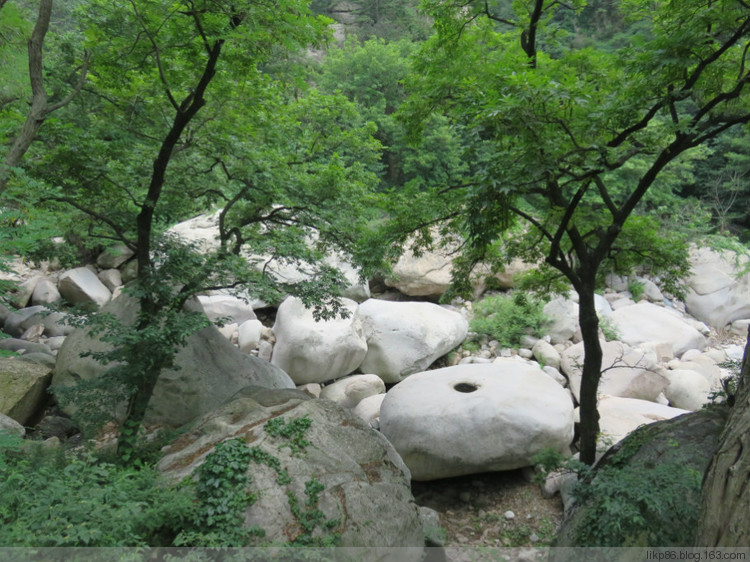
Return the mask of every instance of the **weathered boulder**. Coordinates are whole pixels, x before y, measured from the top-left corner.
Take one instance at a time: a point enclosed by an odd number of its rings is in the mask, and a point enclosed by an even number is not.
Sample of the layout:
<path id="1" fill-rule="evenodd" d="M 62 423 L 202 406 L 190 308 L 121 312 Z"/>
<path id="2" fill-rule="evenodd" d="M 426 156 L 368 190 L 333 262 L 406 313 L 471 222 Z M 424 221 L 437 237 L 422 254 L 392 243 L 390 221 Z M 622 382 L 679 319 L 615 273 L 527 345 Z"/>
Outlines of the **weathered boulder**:
<path id="1" fill-rule="evenodd" d="M 577 294 L 571 293 L 570 298 L 558 297 L 551 300 L 543 307 L 543 313 L 549 320 L 545 329 L 550 338 L 552 344 L 561 344 L 571 340 L 580 340 L 579 323 L 579 306 L 577 302 Z M 595 298 L 595 307 L 600 317 L 607 316 L 613 311 L 607 299 L 596 293 Z"/>
<path id="2" fill-rule="evenodd" d="M 531 458 L 545 447 L 566 452 L 573 438 L 573 405 L 570 394 L 534 364 L 508 359 L 489 364 L 474 364 L 443 368 L 412 375 L 392 388 L 386 395 L 380 410 L 380 426 L 383 433 L 395 447 L 410 469 L 414 480 L 430 480 L 475 473 L 513 469 L 531 465 Z"/>
<path id="3" fill-rule="evenodd" d="M 693 248 L 691 252 L 691 276 L 688 280 L 689 289 L 685 301 L 687 311 L 696 318 L 716 328 L 722 328 L 736 320 L 750 318 L 750 274 L 739 275 L 746 260 L 740 258 L 733 252 L 717 252 L 708 248 Z"/>
<path id="4" fill-rule="evenodd" d="M 348 317 L 316 321 L 312 309 L 307 309 L 299 298 L 287 297 L 278 309 L 273 330 L 276 338 L 271 362 L 287 372 L 296 384 L 330 381 L 349 374 L 359 367 L 368 351 L 357 303 L 348 299 L 343 299 L 342 303 L 348 312 Z"/>
<path id="5" fill-rule="evenodd" d="M 711 392 L 711 385 L 707 379 L 700 373 L 693 370 L 684 369 L 666 370 L 666 375 L 669 380 L 669 384 L 665 391 L 665 394 L 671 406 L 677 408 L 693 411 L 700 409 L 703 405 L 709 402 L 709 396 Z"/>
<path id="6" fill-rule="evenodd" d="M 111 292 L 99 279 L 96 274 L 91 269 L 84 267 L 80 267 L 67 271 L 60 275 L 58 286 L 59 293 L 71 304 L 88 304 L 92 303 L 98 306 L 102 306 L 111 300 Z"/>
<path id="7" fill-rule="evenodd" d="M 258 319 L 251 319 L 243 322 L 238 326 L 238 345 L 241 350 L 246 353 L 258 348 L 261 340 L 264 326 Z"/>
<path id="8" fill-rule="evenodd" d="M 21 437 L 25 437 L 25 428 L 14 419 L 4 414 L 0 413 L 0 434 L 4 433 Z"/>
<path id="9" fill-rule="evenodd" d="M 449 288 L 452 282 L 452 261 L 449 250 L 442 251 L 438 249 L 423 252 L 417 256 L 410 250 L 405 251 L 393 267 L 393 276 L 385 280 L 387 286 L 396 288 L 402 293 L 409 296 L 425 296 L 437 299 Z"/>
<path id="10" fill-rule="evenodd" d="M 679 356 L 686 351 L 693 348 L 703 350 L 706 346 L 706 338 L 684 318 L 678 312 L 647 302 L 641 302 L 634 305 L 617 309 L 609 316 L 619 332 L 621 341 L 631 346 L 636 347 L 640 344 L 648 342 L 668 342 L 672 344 L 675 356 Z"/>
<path id="11" fill-rule="evenodd" d="M 129 259 L 134 256 L 134 252 L 124 244 L 120 243 L 117 243 L 105 249 L 97 258 L 96 263 L 99 268 L 105 270 L 118 268 L 124 264 Z"/>
<path id="12" fill-rule="evenodd" d="M 388 441 L 349 411 L 329 401 L 311 399 L 305 393 L 295 390 L 260 390 L 247 387 L 214 412 L 203 417 L 191 430 L 168 448 L 158 467 L 169 479 L 179 480 L 193 473 L 218 443 L 229 438 L 240 438 L 262 454 L 278 459 L 281 468 L 287 471 L 289 483 L 279 484 L 277 472 L 266 464 L 251 463 L 248 472 L 252 479 L 251 490 L 257 494 L 257 500 L 246 508 L 244 521 L 247 526 L 256 525 L 264 530 L 263 544 L 288 543 L 304 532 L 289 505 L 289 493 L 302 505 L 308 498 L 305 494 L 306 483 L 314 480 L 323 485 L 315 508 L 320 509 L 325 520 L 339 520 L 334 528 L 326 532 L 340 534 L 340 546 L 368 547 L 368 558 L 377 559 L 378 548 L 399 547 L 415 547 L 415 560 L 420 559 L 424 542 L 421 516 L 411 493 L 408 469 Z M 269 430 L 271 420 L 286 427 L 306 421 L 309 425 L 302 436 L 307 443 L 296 452 L 292 450 L 289 439 Z M 322 536 L 320 527 L 313 536 Z M 410 549 L 399 551 L 408 555 Z"/>
<path id="13" fill-rule="evenodd" d="M 644 400 L 611 396 L 600 396 L 598 403 L 598 409 L 600 416 L 600 438 L 598 446 L 605 450 L 613 444 L 621 440 L 638 427 L 642 425 L 673 418 L 690 412 L 683 409 L 675 408 Z"/>
<path id="14" fill-rule="evenodd" d="M 41 278 L 35 285 L 30 301 L 32 305 L 45 305 L 55 303 L 61 300 L 61 295 L 57 288 L 57 284 L 52 280 L 48 278 Z"/>
<path id="15" fill-rule="evenodd" d="M 359 309 L 367 341 L 368 350 L 360 367 L 361 372 L 378 374 L 386 383 L 395 383 L 414 373 L 424 370 L 437 359 L 464 341 L 468 332 L 468 322 L 461 314 L 432 303 L 422 302 L 394 302 L 375 299 L 369 299 L 360 305 Z"/>
<path id="16" fill-rule="evenodd" d="M 171 227 L 168 232 L 189 243 L 194 244 L 198 251 L 206 253 L 217 250 L 220 244 L 218 222 L 220 211 L 198 216 L 180 223 Z M 294 284 L 309 280 L 313 272 L 301 264 L 285 264 L 269 256 L 262 256 L 243 254 L 257 269 L 262 269 L 276 279 L 284 283 Z M 325 264 L 338 270 L 342 273 L 348 284 L 344 291 L 344 296 L 357 301 L 364 300 L 370 296 L 368 284 L 360 282 L 358 270 L 350 264 L 350 260 L 340 253 L 330 252 L 324 259 Z M 312 230 L 307 233 L 307 242 L 311 245 L 315 243 L 316 233 Z"/>
<path id="17" fill-rule="evenodd" d="M 665 389 L 669 382 L 663 371 L 646 352 L 632 348 L 618 341 L 606 342 L 602 341 L 602 373 L 598 388 L 599 394 L 654 401 Z M 578 343 L 565 350 L 562 355 L 561 365 L 563 373 L 567 376 L 572 391 L 576 399 L 579 400 L 584 356 L 583 343 Z"/>
<path id="18" fill-rule="evenodd" d="M 220 294 L 207 296 L 202 295 L 197 298 L 210 321 L 214 322 L 221 318 L 228 320 L 229 323 L 234 323 L 241 324 L 248 320 L 253 320 L 257 318 L 251 305 L 239 298 L 231 295 L 226 295 Z"/>
<path id="19" fill-rule="evenodd" d="M 23 425 L 27 423 L 40 409 L 46 399 L 46 390 L 51 378 L 51 371 L 49 367 L 19 360 L 15 358 L 0 358 L 0 412 Z"/>
<path id="20" fill-rule="evenodd" d="M 701 478 L 716 450 L 727 413 L 714 409 L 692 413 L 641 427 L 607 451 L 596 466 L 592 477 L 577 494 L 581 499 L 566 514 L 557 535 L 554 547 L 612 546 L 616 547 L 639 546 L 667 547 L 694 544 L 692 540 L 697 524 L 700 507 Z M 553 561 L 574 560 L 567 548 L 551 550 Z"/>
<path id="21" fill-rule="evenodd" d="M 386 394 L 384 393 L 367 397 L 361 400 L 353 409 L 352 412 L 364 421 L 369 424 L 371 423 L 380 416 L 380 411 L 382 403 L 385 398 Z"/>
<path id="22" fill-rule="evenodd" d="M 343 407 L 349 408 L 353 408 L 364 399 L 371 396 L 385 393 L 385 385 L 381 378 L 376 375 L 368 374 L 360 374 L 347 377 L 325 386 L 320 393 L 320 398 L 331 400 Z"/>
<path id="23" fill-rule="evenodd" d="M 28 329 L 33 326 L 39 324 L 44 324 L 44 334 L 52 337 L 57 336 L 63 336 L 68 334 L 74 329 L 66 323 L 66 315 L 60 312 L 53 312 L 49 309 L 40 305 L 38 305 L 11 312 L 5 319 L 3 331 L 8 334 L 14 337 L 19 337 Z"/>
<path id="24" fill-rule="evenodd" d="M 561 363 L 561 358 L 560 354 L 554 346 L 542 339 L 539 339 L 534 345 L 531 350 L 534 357 L 541 365 L 549 366 L 559 370 Z"/>
<path id="25" fill-rule="evenodd" d="M 163 372 L 155 387 L 145 419 L 146 423 L 161 423 L 172 426 L 179 426 L 217 407 L 242 388 L 249 385 L 256 385 L 269 388 L 294 388 L 294 383 L 285 372 L 265 361 L 243 353 L 224 338 L 212 325 L 190 336 L 185 347 L 179 350 L 176 357 L 177 368 Z M 85 380 L 101 376 L 107 369 L 90 357 L 79 356 L 86 351 L 105 351 L 109 346 L 97 338 L 93 338 L 87 329 L 76 329 L 65 341 L 58 353 L 52 384 L 69 386 L 81 379 Z M 138 302 L 124 293 L 104 307 L 102 311 L 114 314 L 126 322 L 133 322 L 137 313 Z M 63 409 L 69 416 L 75 411 L 70 405 Z"/>
<path id="26" fill-rule="evenodd" d="M 98 277 L 101 282 L 113 293 L 117 288 L 122 286 L 123 284 L 121 272 L 117 269 L 107 269 L 99 272 Z"/>

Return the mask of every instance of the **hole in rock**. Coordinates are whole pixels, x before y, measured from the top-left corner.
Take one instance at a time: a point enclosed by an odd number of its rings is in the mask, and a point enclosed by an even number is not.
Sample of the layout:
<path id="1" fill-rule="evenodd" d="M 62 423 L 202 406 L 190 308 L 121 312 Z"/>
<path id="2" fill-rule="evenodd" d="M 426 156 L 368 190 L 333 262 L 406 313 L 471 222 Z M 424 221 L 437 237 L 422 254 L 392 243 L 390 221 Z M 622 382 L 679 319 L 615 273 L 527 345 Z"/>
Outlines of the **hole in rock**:
<path id="1" fill-rule="evenodd" d="M 479 387 L 477 385 L 469 383 L 457 383 L 453 388 L 459 392 L 468 393 L 476 391 Z"/>

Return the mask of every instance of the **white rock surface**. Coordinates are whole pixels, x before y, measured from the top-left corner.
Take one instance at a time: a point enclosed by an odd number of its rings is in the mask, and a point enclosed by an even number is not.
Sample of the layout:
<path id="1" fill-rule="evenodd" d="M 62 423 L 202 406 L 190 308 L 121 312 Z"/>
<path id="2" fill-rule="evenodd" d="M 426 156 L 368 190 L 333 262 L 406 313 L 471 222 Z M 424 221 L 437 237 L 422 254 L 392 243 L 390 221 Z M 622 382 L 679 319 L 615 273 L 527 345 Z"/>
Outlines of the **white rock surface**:
<path id="1" fill-rule="evenodd" d="M 367 397 L 361 400 L 352 410 L 354 414 L 367 423 L 371 423 L 376 419 L 380 417 L 380 412 L 383 400 L 385 399 L 386 394 L 382 393 Z"/>
<path id="2" fill-rule="evenodd" d="M 56 303 L 62 298 L 55 282 L 48 278 L 41 278 L 35 285 L 30 301 L 32 305 L 44 305 Z"/>
<path id="3" fill-rule="evenodd" d="M 73 304 L 82 304 L 93 303 L 99 306 L 106 304 L 111 298 L 111 293 L 91 269 L 84 267 L 79 267 L 65 272 L 59 277 L 58 289 L 61 295 L 69 302 Z"/>
<path id="4" fill-rule="evenodd" d="M 635 349 L 616 341 L 602 343 L 602 374 L 598 389 L 599 394 L 641 399 L 654 401 L 665 390 L 668 380 L 661 369 L 644 350 Z M 562 370 L 568 378 L 572 392 L 578 401 L 580 397 L 580 389 L 584 356 L 583 343 L 579 343 L 567 349 L 562 355 Z"/>
<path id="5" fill-rule="evenodd" d="M 614 311 L 610 317 L 619 332 L 621 341 L 631 346 L 636 347 L 643 343 L 652 342 L 670 342 L 673 347 L 674 355 L 679 356 L 687 350 L 693 348 L 703 350 L 706 346 L 706 338 L 675 311 L 646 302 L 641 302 L 632 306 L 621 308 Z"/>
<path id="6" fill-rule="evenodd" d="M 600 431 L 601 435 L 598 446 L 605 449 L 618 442 L 641 425 L 672 418 L 690 412 L 687 410 L 675 408 L 643 400 L 611 396 L 601 396 L 598 403 L 598 409 L 600 416 Z"/>
<path id="7" fill-rule="evenodd" d="M 357 302 L 347 299 L 341 300 L 350 317 L 316 322 L 311 309 L 306 309 L 301 300 L 295 297 L 288 297 L 278 308 L 274 329 L 276 339 L 271 362 L 289 374 L 297 385 L 313 382 L 325 382 L 339 378 L 352 372 L 360 366 L 368 349 Z"/>
<path id="8" fill-rule="evenodd" d="M 380 411 L 380 429 L 400 454 L 410 469 L 414 480 L 429 480 L 481 472 L 513 469 L 531 465 L 531 457 L 544 448 L 566 451 L 573 437 L 573 405 L 568 393 L 534 364 L 512 360 L 506 360 L 487 365 L 464 365 L 423 372 L 411 376 L 395 386 L 386 395 Z"/>
<path id="9" fill-rule="evenodd" d="M 258 319 L 249 319 L 239 325 L 238 330 L 238 345 L 240 349 L 246 353 L 258 348 L 261 340 L 264 326 Z"/>
<path id="10" fill-rule="evenodd" d="M 695 248 L 691 251 L 692 275 L 688 280 L 689 290 L 685 300 L 687 311 L 696 318 L 716 328 L 721 328 L 737 320 L 750 318 L 750 275 L 737 276 L 746 259 L 739 259 L 735 253 L 731 252 L 720 253 L 708 248 Z"/>
<path id="11" fill-rule="evenodd" d="M 257 319 L 251 304 L 250 304 L 239 298 L 231 295 L 200 295 L 198 299 L 205 312 L 207 317 L 213 322 L 220 318 L 228 319 L 229 323 L 233 322 L 240 324 L 248 320 Z"/>
<path id="12" fill-rule="evenodd" d="M 709 402 L 709 395 L 711 391 L 711 385 L 707 379 L 700 373 L 693 370 L 683 369 L 665 371 L 669 380 L 669 384 L 665 392 L 667 398 L 672 407 L 693 411 L 700 409 L 703 405 Z"/>
<path id="13" fill-rule="evenodd" d="M 362 374 L 360 375 L 352 375 L 336 381 L 324 387 L 320 394 L 320 398 L 331 400 L 343 407 L 349 408 L 353 408 L 365 398 L 375 395 L 385 393 L 385 385 L 381 378 L 376 375 L 368 374 Z"/>
<path id="14" fill-rule="evenodd" d="M 123 285 L 122 279 L 122 275 L 118 269 L 108 269 L 100 272 L 98 275 L 99 280 L 112 292 L 118 287 Z"/>
<path id="15" fill-rule="evenodd" d="M 360 367 L 362 372 L 378 374 L 386 383 L 398 382 L 409 375 L 424 370 L 437 359 L 464 341 L 468 332 L 468 322 L 461 314 L 431 303 L 423 302 L 394 302 L 368 298 L 359 308 L 367 340 L 367 353 Z"/>

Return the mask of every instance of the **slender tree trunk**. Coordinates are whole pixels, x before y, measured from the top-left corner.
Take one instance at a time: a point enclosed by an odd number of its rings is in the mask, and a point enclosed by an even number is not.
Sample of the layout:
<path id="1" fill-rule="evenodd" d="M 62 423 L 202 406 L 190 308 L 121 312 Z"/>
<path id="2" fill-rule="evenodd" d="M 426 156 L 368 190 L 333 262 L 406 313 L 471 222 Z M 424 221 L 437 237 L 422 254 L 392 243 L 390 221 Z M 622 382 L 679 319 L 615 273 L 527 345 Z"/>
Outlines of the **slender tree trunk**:
<path id="1" fill-rule="evenodd" d="M 748 546 L 750 542 L 750 328 L 743 359 L 738 392 L 721 438 L 719 447 L 704 476 L 701 499 L 701 513 L 699 526 L 696 538 L 696 545 L 709 547 L 720 546 Z"/>
<path id="2" fill-rule="evenodd" d="M 24 124 L 15 139 L 0 168 L 0 194 L 5 190 L 10 177 L 10 168 L 17 166 L 27 151 L 41 126 L 49 114 L 66 105 L 75 97 L 83 86 L 86 76 L 88 60 L 88 53 L 85 55 L 80 77 L 77 85 L 71 93 L 59 102 L 49 106 L 43 78 L 43 43 L 49 27 L 51 15 L 53 0 L 41 0 L 37 19 L 28 46 L 29 68 L 29 76 L 32 92 L 31 106 Z M 0 9 L 6 1 L 1 0 Z"/>
<path id="3" fill-rule="evenodd" d="M 580 452 L 580 461 L 591 466 L 595 461 L 596 457 L 596 446 L 599 429 L 599 415 L 597 405 L 597 395 L 599 382 L 601 377 L 602 351 L 599 335 L 599 322 L 595 306 L 595 290 L 594 279 L 584 281 L 577 289 L 579 300 L 579 321 L 584 347 L 584 359 L 580 391 L 580 422 L 579 426 Z"/>

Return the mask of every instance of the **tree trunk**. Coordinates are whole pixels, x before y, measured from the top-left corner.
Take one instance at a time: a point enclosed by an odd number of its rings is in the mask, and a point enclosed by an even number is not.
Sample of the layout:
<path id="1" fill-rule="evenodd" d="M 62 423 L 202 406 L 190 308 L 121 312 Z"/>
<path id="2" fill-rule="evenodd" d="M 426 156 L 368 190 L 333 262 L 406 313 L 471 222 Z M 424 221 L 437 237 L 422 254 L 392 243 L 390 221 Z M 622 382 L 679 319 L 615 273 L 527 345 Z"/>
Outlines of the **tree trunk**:
<path id="1" fill-rule="evenodd" d="M 0 194 L 5 188 L 10 175 L 9 168 L 16 166 L 28 149 L 47 113 L 47 95 L 44 87 L 42 54 L 43 42 L 49 27 L 53 0 L 41 0 L 37 20 L 28 44 L 29 70 L 29 75 L 32 91 L 31 107 L 24 124 L 4 160 L 4 165 L 0 173 Z"/>
<path id="2" fill-rule="evenodd" d="M 599 322 L 595 306 L 595 287 L 593 281 L 585 282 L 577 288 L 579 299 L 579 321 L 584 347 L 584 359 L 580 391 L 580 420 L 579 429 L 580 451 L 580 461 L 591 466 L 596 461 L 596 446 L 599 429 L 599 415 L 597 407 L 597 396 L 599 381 L 601 377 L 602 351 L 599 335 Z"/>
<path id="3" fill-rule="evenodd" d="M 719 447 L 704 476 L 701 499 L 701 515 L 696 540 L 696 546 L 716 547 L 747 546 L 750 540 L 750 328 L 743 359 L 738 392 L 721 438 Z"/>
<path id="4" fill-rule="evenodd" d="M 52 105 L 48 105 L 49 100 L 44 86 L 43 69 L 43 44 L 50 22 L 53 0 L 41 0 L 37 19 L 30 39 L 28 43 L 29 76 L 32 92 L 31 106 L 24 124 L 15 139 L 0 168 L 0 194 L 4 191 L 10 178 L 10 168 L 17 166 L 27 151 L 41 126 L 49 114 L 66 105 L 76 96 L 83 86 L 86 77 L 88 61 L 88 51 L 84 58 L 78 83 L 72 92 L 62 100 Z"/>

